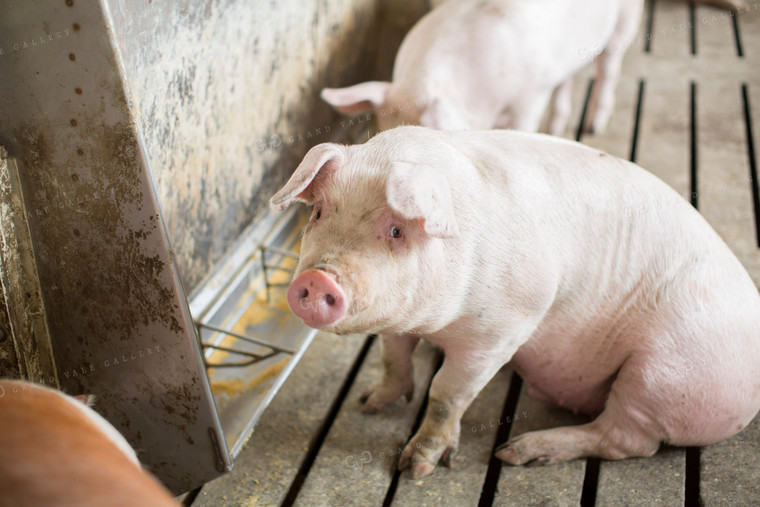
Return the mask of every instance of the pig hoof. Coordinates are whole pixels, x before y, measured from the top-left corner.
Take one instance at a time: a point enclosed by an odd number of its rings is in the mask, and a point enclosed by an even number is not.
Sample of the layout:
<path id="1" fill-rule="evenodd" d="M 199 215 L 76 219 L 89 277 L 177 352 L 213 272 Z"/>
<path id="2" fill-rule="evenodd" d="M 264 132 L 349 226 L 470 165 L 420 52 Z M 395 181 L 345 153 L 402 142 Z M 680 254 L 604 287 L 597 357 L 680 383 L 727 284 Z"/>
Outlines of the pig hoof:
<path id="1" fill-rule="evenodd" d="M 381 412 L 388 405 L 392 403 L 401 397 L 404 396 L 408 402 L 412 399 L 414 392 L 414 387 L 413 382 L 402 382 L 389 384 L 381 384 L 371 389 L 359 399 L 363 403 L 362 412 L 366 414 L 375 414 Z"/>
<path id="2" fill-rule="evenodd" d="M 419 479 L 428 475 L 434 470 L 434 465 L 428 462 L 418 462 L 413 464 L 410 474 L 412 479 Z"/>
<path id="3" fill-rule="evenodd" d="M 435 466 L 428 461 L 423 459 L 419 456 L 415 456 L 413 452 L 409 451 L 405 451 L 402 455 L 399 461 L 398 468 L 401 471 L 409 469 L 410 477 L 413 479 L 418 479 L 427 476 L 434 470 Z"/>
<path id="4" fill-rule="evenodd" d="M 583 129 L 585 134 L 590 135 L 601 135 L 605 133 L 607 127 L 606 122 L 596 120 L 590 123 Z"/>
<path id="5" fill-rule="evenodd" d="M 376 414 L 381 412 L 385 408 L 385 404 L 381 402 L 372 400 L 371 402 L 370 399 L 371 395 L 367 394 L 360 398 L 360 400 L 363 404 L 361 412 L 365 414 Z"/>
<path id="6" fill-rule="evenodd" d="M 563 462 L 588 453 L 578 453 L 577 443 L 555 429 L 525 433 L 503 444 L 496 449 L 495 456 L 505 462 L 512 465 L 540 466 Z"/>
<path id="7" fill-rule="evenodd" d="M 535 458 L 525 463 L 524 466 L 529 467 L 534 467 L 543 466 L 549 464 L 551 464 L 550 459 L 549 457 L 545 456 L 540 456 L 542 457 Z"/>
<path id="8" fill-rule="evenodd" d="M 454 446 L 448 446 L 441 456 L 441 461 L 443 465 L 450 468 L 453 458 L 456 454 L 457 450 Z"/>
<path id="9" fill-rule="evenodd" d="M 452 460 L 457 451 L 457 444 L 453 443 L 443 448 L 434 449 L 421 446 L 419 442 L 413 440 L 408 443 L 399 459 L 398 466 L 398 470 L 402 471 L 410 468 L 410 478 L 417 479 L 429 475 L 435 468 L 436 464 L 440 461 L 444 466 L 451 467 Z"/>
<path id="10" fill-rule="evenodd" d="M 509 464 L 514 465 L 518 465 L 522 464 L 520 458 L 516 449 L 511 446 L 511 442 L 506 442 L 508 443 L 503 444 L 496 449 L 495 456 L 501 460 Z"/>
<path id="11" fill-rule="evenodd" d="M 505 462 L 512 465 L 523 465 L 531 467 L 548 465 L 555 462 L 552 456 L 546 453 L 540 452 L 533 452 L 526 446 L 520 445 L 520 436 L 515 439 L 503 444 L 496 449 L 495 456 Z"/>

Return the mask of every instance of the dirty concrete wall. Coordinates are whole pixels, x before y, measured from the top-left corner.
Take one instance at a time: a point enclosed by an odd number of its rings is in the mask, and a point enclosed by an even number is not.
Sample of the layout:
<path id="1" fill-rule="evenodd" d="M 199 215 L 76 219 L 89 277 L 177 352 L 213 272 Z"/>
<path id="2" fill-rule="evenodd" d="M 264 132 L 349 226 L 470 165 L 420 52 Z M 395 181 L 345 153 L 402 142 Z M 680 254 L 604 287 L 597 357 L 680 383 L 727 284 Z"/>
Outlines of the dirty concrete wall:
<path id="1" fill-rule="evenodd" d="M 108 0 L 132 96 L 138 109 L 159 196 L 186 289 L 190 292 L 234 243 L 239 234 L 266 208 L 266 201 L 288 177 L 310 145 L 330 140 L 340 124 L 331 110 L 319 100 L 318 93 L 323 86 L 342 86 L 369 79 L 389 79 L 396 50 L 404 34 L 429 8 L 427 0 L 227 0 L 156 2 L 149 0 Z"/>

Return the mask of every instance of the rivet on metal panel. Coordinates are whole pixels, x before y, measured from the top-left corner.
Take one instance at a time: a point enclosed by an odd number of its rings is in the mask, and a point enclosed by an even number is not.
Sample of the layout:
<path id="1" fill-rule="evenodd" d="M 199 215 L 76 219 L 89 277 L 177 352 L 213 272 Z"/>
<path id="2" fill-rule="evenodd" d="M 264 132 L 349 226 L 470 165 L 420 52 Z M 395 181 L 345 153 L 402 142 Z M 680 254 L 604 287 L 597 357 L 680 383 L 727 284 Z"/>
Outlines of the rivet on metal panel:
<path id="1" fill-rule="evenodd" d="M 77 121 L 75 119 L 71 119 L 70 122 L 71 125 L 73 126 L 77 126 Z"/>
<path id="2" fill-rule="evenodd" d="M 69 53 L 69 55 L 68 56 L 71 61 L 75 61 L 76 59 L 76 55 L 73 53 Z"/>
<path id="3" fill-rule="evenodd" d="M 66 0 L 66 2 L 65 2 L 67 6 L 72 7 L 74 2 L 72 1 L 74 0 Z"/>
<path id="4" fill-rule="evenodd" d="M 78 87 L 74 89 L 76 94 L 80 94 L 81 96 L 82 92 L 82 89 Z"/>
<path id="5" fill-rule="evenodd" d="M 74 31 L 79 31 L 81 28 L 81 26 L 77 23 L 73 23 L 72 27 Z"/>

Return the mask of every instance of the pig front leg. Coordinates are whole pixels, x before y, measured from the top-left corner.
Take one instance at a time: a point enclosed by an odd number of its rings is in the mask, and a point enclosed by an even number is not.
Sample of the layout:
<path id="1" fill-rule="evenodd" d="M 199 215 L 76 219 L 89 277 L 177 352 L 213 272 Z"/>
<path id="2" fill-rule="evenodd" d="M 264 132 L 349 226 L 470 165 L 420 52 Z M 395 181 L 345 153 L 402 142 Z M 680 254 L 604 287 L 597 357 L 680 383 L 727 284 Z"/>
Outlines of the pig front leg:
<path id="1" fill-rule="evenodd" d="M 412 398 L 414 389 L 412 354 L 419 341 L 419 336 L 403 335 L 380 335 L 383 370 L 382 379 L 377 383 L 362 397 L 363 405 L 362 412 L 370 414 L 382 411 L 384 407 L 404 395 L 409 402 Z"/>
<path id="2" fill-rule="evenodd" d="M 427 410 L 421 427 L 405 448 L 398 465 L 399 470 L 410 468 L 411 477 L 415 479 L 426 476 L 432 472 L 439 460 L 448 467 L 457 450 L 460 433 L 460 421 L 465 411 L 475 397 L 511 356 L 502 354 L 484 354 L 462 353 L 464 351 L 447 351 L 443 365 L 432 381 L 430 389 Z"/>

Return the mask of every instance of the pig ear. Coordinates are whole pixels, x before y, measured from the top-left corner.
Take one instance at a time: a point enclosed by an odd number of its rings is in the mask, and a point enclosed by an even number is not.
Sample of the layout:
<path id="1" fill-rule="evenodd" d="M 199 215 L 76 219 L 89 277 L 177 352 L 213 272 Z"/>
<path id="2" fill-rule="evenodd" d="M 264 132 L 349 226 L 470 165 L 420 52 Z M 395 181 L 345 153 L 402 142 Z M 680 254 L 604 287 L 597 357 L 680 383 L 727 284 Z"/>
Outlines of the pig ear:
<path id="1" fill-rule="evenodd" d="M 420 124 L 427 127 L 439 130 L 460 130 L 466 128 L 465 123 L 461 117 L 446 101 L 439 98 L 435 98 L 429 101 L 429 102 L 420 116 Z"/>
<path id="2" fill-rule="evenodd" d="M 435 238 L 450 238 L 458 235 L 458 228 L 456 223 L 449 185 L 432 167 L 408 162 L 399 162 L 393 164 L 386 188 L 388 202 L 392 209 L 407 219 L 419 219 L 425 233 Z"/>
<path id="3" fill-rule="evenodd" d="M 270 206 L 273 210 L 282 211 L 286 209 L 294 199 L 311 204 L 314 200 L 313 183 L 318 178 L 324 178 L 338 169 L 342 166 L 345 158 L 343 149 L 338 145 L 331 143 L 323 143 L 312 148 L 306 155 L 284 187 L 270 199 Z"/>
<path id="4" fill-rule="evenodd" d="M 384 104 L 390 84 L 389 82 L 371 81 L 344 88 L 324 88 L 321 93 L 321 98 L 340 112 L 347 115 L 354 115 L 376 110 Z"/>
<path id="5" fill-rule="evenodd" d="M 76 400 L 80 402 L 89 407 L 92 407 L 95 401 L 95 395 L 89 394 L 84 394 L 82 395 L 76 395 L 72 397 L 76 399 Z"/>

